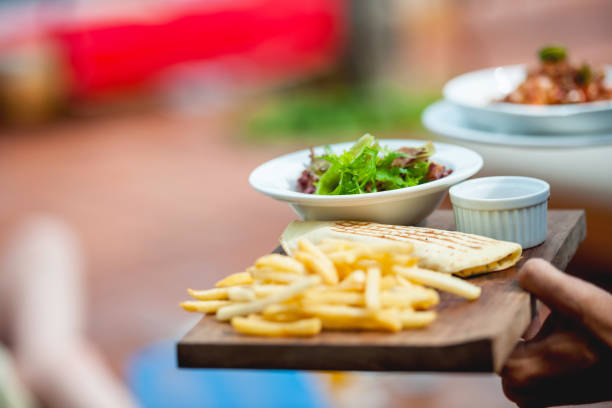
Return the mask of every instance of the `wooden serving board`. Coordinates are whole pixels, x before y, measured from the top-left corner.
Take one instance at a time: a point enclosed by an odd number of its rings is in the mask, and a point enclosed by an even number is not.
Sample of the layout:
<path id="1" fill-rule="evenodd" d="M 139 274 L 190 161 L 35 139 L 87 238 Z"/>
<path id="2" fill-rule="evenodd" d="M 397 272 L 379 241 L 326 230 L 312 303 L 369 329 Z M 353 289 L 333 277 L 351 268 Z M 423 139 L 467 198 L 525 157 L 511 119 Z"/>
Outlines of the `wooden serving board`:
<path id="1" fill-rule="evenodd" d="M 229 324 L 217 322 L 213 316 L 204 317 L 177 345 L 178 366 L 196 368 L 251 368 L 274 369 L 328 370 L 421 371 L 456 371 L 485 372 L 498 371 L 532 319 L 535 302 L 519 286 L 516 277 L 518 269 L 528 258 L 539 257 L 548 260 L 562 270 L 566 267 L 586 234 L 585 214 L 580 210 L 550 210 L 548 216 L 548 232 L 546 241 L 537 247 L 524 251 L 522 261 L 516 266 L 507 270 L 469 279 L 483 289 L 480 299 L 470 302 L 446 293 L 441 293 L 441 302 L 437 307 L 438 319 L 426 329 L 408 330 L 397 333 L 369 332 L 324 332 L 312 338 L 264 338 L 247 336 L 235 333 Z M 451 230 L 455 228 L 452 211 L 437 211 L 425 221 L 428 227 Z"/>

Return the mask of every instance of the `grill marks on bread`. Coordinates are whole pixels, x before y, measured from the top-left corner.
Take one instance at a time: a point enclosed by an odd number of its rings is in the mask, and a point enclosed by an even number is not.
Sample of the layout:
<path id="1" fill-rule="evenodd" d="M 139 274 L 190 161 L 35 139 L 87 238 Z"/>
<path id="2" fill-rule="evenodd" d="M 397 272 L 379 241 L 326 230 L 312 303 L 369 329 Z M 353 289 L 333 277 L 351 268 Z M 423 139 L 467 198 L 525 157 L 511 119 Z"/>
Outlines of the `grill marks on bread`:
<path id="1" fill-rule="evenodd" d="M 481 250 L 483 247 L 496 241 L 485 237 L 453 232 L 455 231 L 442 231 L 419 227 L 384 225 L 367 222 L 351 221 L 340 221 L 335 223 L 331 228 L 332 231 L 369 237 L 386 239 L 400 241 L 418 241 L 425 242 L 431 245 L 435 245 L 464 252 L 469 252 L 472 250 Z"/>

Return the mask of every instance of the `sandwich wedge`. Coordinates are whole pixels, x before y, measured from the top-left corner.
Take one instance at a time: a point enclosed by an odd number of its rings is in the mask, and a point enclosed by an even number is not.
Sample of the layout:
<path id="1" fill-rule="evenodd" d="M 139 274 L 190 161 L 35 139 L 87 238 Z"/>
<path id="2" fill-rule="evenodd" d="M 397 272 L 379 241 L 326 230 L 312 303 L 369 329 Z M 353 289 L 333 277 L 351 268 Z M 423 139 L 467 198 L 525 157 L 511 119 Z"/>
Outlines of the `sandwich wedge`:
<path id="1" fill-rule="evenodd" d="M 280 240 L 282 246 L 286 253 L 291 254 L 296 249 L 298 239 L 305 238 L 316 244 L 326 239 L 338 239 L 377 243 L 401 241 L 413 243 L 413 255 L 419 258 L 420 267 L 464 277 L 503 270 L 516 264 L 521 257 L 522 249 L 518 243 L 501 241 L 477 235 L 421 227 L 388 225 L 357 221 L 332 221 L 326 222 L 294 221 L 286 228 Z"/>

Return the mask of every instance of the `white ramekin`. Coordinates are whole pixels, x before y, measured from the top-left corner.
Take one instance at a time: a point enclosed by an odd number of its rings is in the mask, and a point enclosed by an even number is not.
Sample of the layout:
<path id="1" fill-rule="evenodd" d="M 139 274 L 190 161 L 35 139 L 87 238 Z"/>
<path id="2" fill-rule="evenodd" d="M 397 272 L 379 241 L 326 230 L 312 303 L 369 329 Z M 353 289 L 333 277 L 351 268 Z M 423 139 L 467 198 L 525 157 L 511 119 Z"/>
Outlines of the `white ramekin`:
<path id="1" fill-rule="evenodd" d="M 456 227 L 458 231 L 486 236 L 496 239 L 518 243 L 524 248 L 531 248 L 545 241 L 547 229 L 547 205 L 550 194 L 549 184 L 539 179 L 523 177 L 500 176 L 502 177 L 488 177 L 469 180 L 451 187 L 449 191 L 451 201 L 453 205 Z"/>

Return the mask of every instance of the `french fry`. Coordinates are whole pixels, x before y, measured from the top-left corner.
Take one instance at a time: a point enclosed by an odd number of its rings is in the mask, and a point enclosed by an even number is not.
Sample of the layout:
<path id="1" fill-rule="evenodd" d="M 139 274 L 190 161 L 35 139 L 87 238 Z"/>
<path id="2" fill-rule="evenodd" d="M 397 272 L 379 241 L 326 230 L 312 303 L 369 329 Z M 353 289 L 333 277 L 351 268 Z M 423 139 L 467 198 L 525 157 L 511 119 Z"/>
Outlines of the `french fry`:
<path id="1" fill-rule="evenodd" d="M 372 267 L 380 267 L 380 262 L 377 260 L 368 258 L 364 258 L 357 261 L 355 264 L 356 267 L 365 270 Z"/>
<path id="2" fill-rule="evenodd" d="M 412 304 L 412 308 L 423 310 L 430 308 L 438 304 L 440 300 L 439 294 L 436 290 L 429 288 L 419 288 L 420 290 L 414 296 Z"/>
<path id="3" fill-rule="evenodd" d="M 343 280 L 354 271 L 355 268 L 351 265 L 347 264 L 335 264 L 338 276 L 338 278 L 339 282 Z"/>
<path id="4" fill-rule="evenodd" d="M 300 303 L 278 303 L 276 304 L 272 304 L 263 309 L 262 314 L 266 318 L 277 314 L 296 313 L 300 313 L 302 310 Z"/>
<path id="5" fill-rule="evenodd" d="M 392 330 L 383 325 L 371 319 L 356 319 L 334 320 L 329 320 L 322 318 L 321 319 L 323 329 L 328 330 L 356 330 L 379 331 L 390 331 L 395 332 L 396 330 L 394 325 Z"/>
<path id="6" fill-rule="evenodd" d="M 188 294 L 194 298 L 200 300 L 223 300 L 228 299 L 228 293 L 226 288 L 212 288 L 214 289 L 200 290 L 187 289 Z"/>
<path id="7" fill-rule="evenodd" d="M 302 263 L 291 257 L 285 255 L 277 254 L 268 254 L 257 259 L 255 266 L 262 269 L 265 268 L 270 268 L 288 272 L 293 273 L 298 275 L 302 275 L 306 274 L 306 269 Z"/>
<path id="8" fill-rule="evenodd" d="M 462 279 L 446 274 L 415 267 L 409 268 L 394 266 L 392 271 L 407 279 L 416 282 L 463 297 L 469 300 L 477 299 L 481 293 L 481 288 Z"/>
<path id="9" fill-rule="evenodd" d="M 227 292 L 229 300 L 236 302 L 246 302 L 255 300 L 256 298 L 254 291 L 250 288 L 242 287 L 236 286 L 238 287 L 231 287 L 227 288 Z"/>
<path id="10" fill-rule="evenodd" d="M 265 320 L 275 322 L 292 322 L 303 319 L 306 317 L 310 317 L 300 313 L 279 313 L 273 315 L 265 316 Z"/>
<path id="11" fill-rule="evenodd" d="M 200 290 L 188 289 L 188 293 L 197 300 L 180 303 L 184 310 L 204 313 L 215 313 L 218 320 L 229 321 L 237 332 L 259 336 L 314 336 L 323 329 L 340 330 L 371 330 L 395 332 L 404 329 L 416 329 L 426 327 L 436 319 L 436 312 L 428 309 L 439 303 L 439 294 L 435 289 L 447 291 L 471 300 L 480 296 L 481 288 L 456 277 L 416 267 L 418 259 L 412 255 L 412 245 L 408 243 L 366 243 L 329 239 L 315 246 L 308 240 L 298 240 L 298 248 L 291 257 L 278 254 L 265 255 L 257 259 L 254 266 L 247 268 L 246 272 L 236 273 L 218 282 L 214 289 Z"/>
<path id="12" fill-rule="evenodd" d="M 397 280 L 395 276 L 393 275 L 387 275 L 383 277 L 382 277 L 380 285 L 381 290 L 387 290 L 392 288 L 398 286 Z"/>
<path id="13" fill-rule="evenodd" d="M 247 285 L 253 283 L 253 279 L 248 272 L 240 272 L 228 276 L 215 284 L 216 287 L 219 288 L 233 286 Z"/>
<path id="14" fill-rule="evenodd" d="M 338 288 L 344 290 L 348 290 L 363 291 L 365 287 L 365 282 L 366 276 L 363 270 L 358 269 L 352 272 L 344 279 L 339 283 Z"/>
<path id="15" fill-rule="evenodd" d="M 330 239 L 329 238 L 323 240 L 317 245 L 320 250 L 325 253 L 328 254 L 332 252 L 348 250 L 355 247 L 354 243 L 349 241 L 344 240 Z"/>
<path id="16" fill-rule="evenodd" d="M 293 273 L 270 268 L 249 268 L 249 272 L 254 278 L 263 282 L 283 283 L 287 284 L 295 281 L 301 279 L 301 276 Z"/>
<path id="17" fill-rule="evenodd" d="M 304 263 L 308 267 L 312 268 L 315 273 L 319 274 L 322 278 L 324 283 L 331 285 L 336 285 L 339 280 L 337 271 L 335 266 L 329 258 L 318 248 L 309 241 L 305 239 L 300 239 L 298 242 L 298 247 L 300 251 L 296 253 L 296 258 Z M 298 254 L 303 256 L 297 256 Z"/>
<path id="18" fill-rule="evenodd" d="M 289 299 L 299 294 L 309 288 L 320 283 L 322 279 L 318 276 L 311 276 L 313 275 L 301 278 L 274 294 L 266 298 L 260 299 L 250 302 L 233 304 L 225 306 L 217 310 L 216 316 L 218 320 L 224 321 L 230 319 L 235 316 L 242 316 L 262 311 L 265 307 L 275 303 L 279 303 Z"/>
<path id="19" fill-rule="evenodd" d="M 185 301 L 180 303 L 180 306 L 185 310 L 191 312 L 197 312 L 206 314 L 209 313 L 214 313 L 220 308 L 231 304 L 232 302 L 225 300 L 207 300 L 203 301 Z"/>
<path id="20" fill-rule="evenodd" d="M 380 298 L 381 276 L 381 272 L 380 268 L 374 266 L 367 269 L 366 275 L 365 294 L 365 303 L 366 307 L 370 310 L 376 310 L 380 309 Z"/>
<path id="21" fill-rule="evenodd" d="M 301 319 L 305 317 L 311 317 L 302 311 L 301 305 L 297 303 L 283 303 L 279 304 L 273 304 L 267 307 L 262 311 L 262 315 L 264 319 L 272 321 L 293 321 Z"/>
<path id="22" fill-rule="evenodd" d="M 324 319 L 333 320 L 356 319 L 362 319 L 371 318 L 373 314 L 371 311 L 360 307 L 356 307 L 339 305 L 311 304 L 305 304 L 302 309 L 306 314 L 314 316 Z"/>
<path id="23" fill-rule="evenodd" d="M 276 293 L 280 290 L 288 286 L 284 284 L 255 284 L 251 286 L 255 294 L 256 298 L 262 298 L 270 296 Z"/>
<path id="24" fill-rule="evenodd" d="M 405 254 L 394 254 L 392 257 L 392 263 L 397 265 L 397 264 L 408 267 L 415 266 L 418 262 L 418 258 L 415 257 L 411 255 Z"/>
<path id="25" fill-rule="evenodd" d="M 344 291 L 309 291 L 304 295 L 303 300 L 304 303 L 317 304 L 335 304 L 357 306 L 363 306 L 365 303 L 365 298 L 363 293 Z"/>
<path id="26" fill-rule="evenodd" d="M 412 288 L 418 286 L 416 285 L 400 275 L 396 275 L 396 277 L 400 287 L 405 287 Z"/>
<path id="27" fill-rule="evenodd" d="M 384 309 L 377 312 L 374 317 L 375 321 L 385 329 L 394 332 L 400 331 L 402 328 L 402 323 L 399 312 L 396 308 L 391 308 L 387 309 Z"/>
<path id="28" fill-rule="evenodd" d="M 400 312 L 400 317 L 401 323 L 403 328 L 408 328 L 412 329 L 425 327 L 432 323 L 436 318 L 436 312 L 432 311 L 420 311 L 404 310 Z"/>
<path id="29" fill-rule="evenodd" d="M 345 250 L 333 252 L 327 254 L 328 258 L 335 264 L 352 264 L 357 261 L 358 257 L 363 253 L 357 249 L 352 249 L 350 250 Z"/>
<path id="30" fill-rule="evenodd" d="M 237 332 L 250 335 L 274 337 L 293 336 L 307 337 L 316 335 L 321 331 L 322 325 L 320 319 L 316 318 L 311 318 L 299 320 L 292 322 L 272 322 L 257 318 L 233 317 L 231 320 L 231 324 Z"/>
<path id="31" fill-rule="evenodd" d="M 398 286 L 390 289 L 388 292 L 395 295 L 399 295 L 403 299 L 410 302 L 411 307 L 417 309 L 427 309 L 434 306 L 439 303 L 439 293 L 433 289 L 424 287 L 419 285 L 411 284 L 411 287 Z M 383 306 L 393 306 L 388 302 L 386 305 L 383 299 Z"/>
<path id="32" fill-rule="evenodd" d="M 390 307 L 403 309 L 404 308 L 410 308 L 414 307 L 415 303 L 419 303 L 421 300 L 420 298 L 416 298 L 412 293 L 405 293 L 389 291 L 381 292 L 381 304 L 383 308 L 390 308 Z"/>
<path id="33" fill-rule="evenodd" d="M 328 291 L 312 291 L 305 293 L 302 302 L 306 304 L 316 305 L 317 304 L 340 305 L 355 306 L 361 307 L 365 306 L 365 297 L 363 293 L 345 291 L 332 290 Z M 404 308 L 418 307 L 425 302 L 432 302 L 428 292 L 420 293 L 384 291 L 380 295 L 380 303 L 382 308 L 387 308 L 391 307 Z"/>
<path id="34" fill-rule="evenodd" d="M 321 259 L 327 259 L 330 263 L 333 267 L 333 265 L 329 259 L 325 258 L 319 258 L 309 253 L 303 251 L 299 251 L 295 253 L 295 257 L 306 265 L 307 268 L 311 270 L 316 274 L 322 277 L 324 283 L 331 285 L 337 284 L 339 279 L 335 265 L 333 268 L 329 268 L 326 262 Z"/>
<path id="35" fill-rule="evenodd" d="M 375 312 L 362 308 L 347 306 L 325 305 L 305 305 L 303 310 L 309 314 L 320 318 L 324 328 L 331 329 L 381 330 L 394 331 L 401 330 L 402 325 L 397 310 L 389 309 L 381 311 Z"/>

